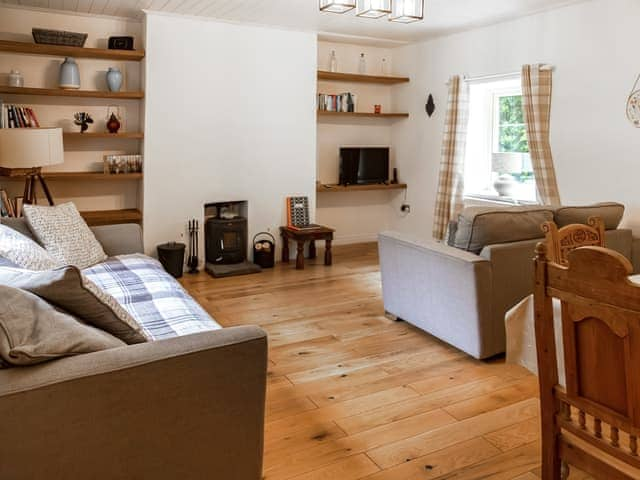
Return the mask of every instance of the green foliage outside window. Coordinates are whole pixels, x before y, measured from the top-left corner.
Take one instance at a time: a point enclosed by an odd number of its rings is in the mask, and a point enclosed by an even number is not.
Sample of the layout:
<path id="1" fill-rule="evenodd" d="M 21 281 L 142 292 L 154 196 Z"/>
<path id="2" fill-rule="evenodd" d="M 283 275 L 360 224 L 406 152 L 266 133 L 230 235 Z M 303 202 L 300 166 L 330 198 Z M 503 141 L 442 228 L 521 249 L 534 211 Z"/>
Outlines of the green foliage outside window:
<path id="1" fill-rule="evenodd" d="M 498 142 L 499 152 L 512 153 L 528 153 L 529 151 L 525 125 L 524 120 L 524 114 L 522 106 L 522 96 L 517 95 L 513 96 L 505 96 L 499 97 L 499 123 Z"/>

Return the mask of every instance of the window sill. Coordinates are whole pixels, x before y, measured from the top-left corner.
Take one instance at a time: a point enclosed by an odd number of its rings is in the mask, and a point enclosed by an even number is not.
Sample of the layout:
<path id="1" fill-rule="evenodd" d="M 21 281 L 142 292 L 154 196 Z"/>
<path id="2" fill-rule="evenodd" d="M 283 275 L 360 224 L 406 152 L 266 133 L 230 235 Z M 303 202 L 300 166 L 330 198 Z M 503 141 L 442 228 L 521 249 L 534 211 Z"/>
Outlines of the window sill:
<path id="1" fill-rule="evenodd" d="M 525 206 L 538 205 L 538 202 L 519 200 L 509 197 L 503 197 L 495 195 L 470 194 L 463 197 L 465 206 Z"/>

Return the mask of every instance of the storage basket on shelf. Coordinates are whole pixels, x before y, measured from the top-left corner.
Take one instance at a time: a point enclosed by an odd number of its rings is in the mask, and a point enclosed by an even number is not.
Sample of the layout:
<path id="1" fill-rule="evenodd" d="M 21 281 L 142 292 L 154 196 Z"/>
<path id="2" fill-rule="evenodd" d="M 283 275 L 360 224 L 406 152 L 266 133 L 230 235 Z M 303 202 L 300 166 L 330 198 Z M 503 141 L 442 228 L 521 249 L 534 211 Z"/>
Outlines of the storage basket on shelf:
<path id="1" fill-rule="evenodd" d="M 35 43 L 40 44 L 58 45 L 79 47 L 83 47 L 89 34 L 85 33 L 72 32 L 46 29 L 33 28 L 32 33 Z"/>
<path id="2" fill-rule="evenodd" d="M 270 268 L 274 267 L 275 261 L 275 238 L 268 232 L 258 232 L 253 239 L 253 262 L 263 268 Z M 266 236 L 271 239 L 266 239 L 258 240 L 258 236 Z"/>

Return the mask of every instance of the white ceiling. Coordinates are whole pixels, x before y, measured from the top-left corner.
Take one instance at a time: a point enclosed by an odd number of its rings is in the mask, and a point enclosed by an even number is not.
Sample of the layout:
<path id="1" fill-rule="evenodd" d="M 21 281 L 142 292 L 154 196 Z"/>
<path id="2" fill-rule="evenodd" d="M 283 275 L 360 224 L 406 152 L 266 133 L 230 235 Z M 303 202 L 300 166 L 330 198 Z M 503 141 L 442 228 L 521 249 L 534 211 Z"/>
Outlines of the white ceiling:
<path id="1" fill-rule="evenodd" d="M 409 24 L 396 24 L 385 19 L 371 19 L 356 17 L 353 11 L 341 15 L 319 12 L 318 0 L 0 0 L 0 2 L 27 6 L 133 18 L 141 18 L 143 9 L 216 18 L 225 20 L 291 28 L 404 42 L 408 42 L 492 23 L 574 3 L 582 0 L 425 0 L 425 21 Z"/>

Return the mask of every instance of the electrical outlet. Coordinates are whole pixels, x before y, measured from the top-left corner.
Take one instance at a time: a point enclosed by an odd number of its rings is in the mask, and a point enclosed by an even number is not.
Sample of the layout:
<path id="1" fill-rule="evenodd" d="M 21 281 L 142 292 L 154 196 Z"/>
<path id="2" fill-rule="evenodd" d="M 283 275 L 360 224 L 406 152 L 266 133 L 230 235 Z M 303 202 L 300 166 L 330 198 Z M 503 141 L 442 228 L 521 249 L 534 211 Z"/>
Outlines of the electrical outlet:
<path id="1" fill-rule="evenodd" d="M 400 210 L 404 213 L 410 213 L 411 209 L 410 205 L 408 204 L 402 204 Z"/>

